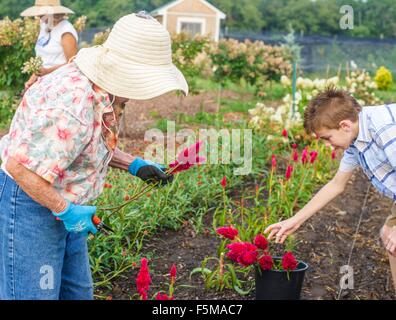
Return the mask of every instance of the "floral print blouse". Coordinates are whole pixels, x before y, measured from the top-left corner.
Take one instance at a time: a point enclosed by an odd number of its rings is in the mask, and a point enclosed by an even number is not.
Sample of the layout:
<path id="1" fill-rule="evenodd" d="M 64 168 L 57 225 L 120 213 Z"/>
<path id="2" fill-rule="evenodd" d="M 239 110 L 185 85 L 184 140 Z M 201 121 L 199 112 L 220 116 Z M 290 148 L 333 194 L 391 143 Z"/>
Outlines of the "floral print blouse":
<path id="1" fill-rule="evenodd" d="M 98 197 L 102 191 L 109 163 L 113 155 L 117 143 L 118 131 L 117 119 L 108 94 L 95 90 L 93 84 L 79 69 L 75 63 L 69 63 L 50 74 L 39 79 L 25 94 L 12 121 L 9 133 L 0 140 L 0 152 L 3 163 L 11 156 L 17 161 L 52 184 L 65 199 L 77 204 L 84 204 Z"/>

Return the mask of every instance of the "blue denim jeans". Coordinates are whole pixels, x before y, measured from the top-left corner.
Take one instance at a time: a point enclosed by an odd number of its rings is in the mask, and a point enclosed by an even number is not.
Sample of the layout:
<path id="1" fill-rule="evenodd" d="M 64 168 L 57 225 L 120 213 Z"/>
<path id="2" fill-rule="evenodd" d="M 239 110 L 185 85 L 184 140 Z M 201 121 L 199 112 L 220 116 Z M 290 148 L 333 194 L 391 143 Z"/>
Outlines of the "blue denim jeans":
<path id="1" fill-rule="evenodd" d="M 86 238 L 80 234 L 68 233 L 61 221 L 57 221 L 50 211 L 33 200 L 8 176 L 0 168 L 0 299 L 15 300 L 93 300 L 93 289 Z"/>

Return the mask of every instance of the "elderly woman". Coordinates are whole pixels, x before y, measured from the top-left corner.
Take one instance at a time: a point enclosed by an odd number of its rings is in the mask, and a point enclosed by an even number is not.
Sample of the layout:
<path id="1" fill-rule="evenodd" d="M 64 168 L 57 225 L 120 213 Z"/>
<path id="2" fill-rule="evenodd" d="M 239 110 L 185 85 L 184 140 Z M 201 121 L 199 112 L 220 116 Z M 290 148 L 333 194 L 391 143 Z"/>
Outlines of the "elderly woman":
<path id="1" fill-rule="evenodd" d="M 0 299 L 92 299 L 93 293 L 86 239 L 88 234 L 97 232 L 92 220 L 97 208 L 85 204 L 98 197 L 102 191 L 108 166 L 124 170 L 146 181 L 157 181 L 165 184 L 171 180 L 160 165 L 122 152 L 116 147 L 119 118 L 127 99 L 143 100 L 152 98 L 173 90 L 181 90 L 187 95 L 188 87 L 182 73 L 172 64 L 170 38 L 168 33 L 159 22 L 145 14 L 130 14 L 118 20 L 104 45 L 80 50 L 74 61 L 40 79 L 28 89 L 13 119 L 9 133 L 0 142 L 2 165 L 0 172 Z"/>
<path id="2" fill-rule="evenodd" d="M 68 8 L 61 6 L 60 0 L 36 0 L 35 6 L 29 8 L 22 12 L 20 16 L 27 17 L 40 17 L 40 32 L 36 43 L 35 50 L 36 56 L 42 58 L 43 65 L 38 74 L 33 74 L 25 84 L 25 89 L 27 89 L 41 76 L 49 74 L 65 64 L 73 57 L 77 54 L 78 46 L 78 36 L 77 32 L 71 23 L 66 18 L 68 14 L 73 14 L 74 12 Z"/>

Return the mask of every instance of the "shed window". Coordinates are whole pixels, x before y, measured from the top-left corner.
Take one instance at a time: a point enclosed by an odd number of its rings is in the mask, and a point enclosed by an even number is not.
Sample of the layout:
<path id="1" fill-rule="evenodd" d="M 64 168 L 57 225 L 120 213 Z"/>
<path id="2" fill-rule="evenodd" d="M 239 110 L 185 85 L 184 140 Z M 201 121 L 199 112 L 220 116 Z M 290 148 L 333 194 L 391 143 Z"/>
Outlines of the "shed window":
<path id="1" fill-rule="evenodd" d="M 202 23 L 198 22 L 181 22 L 181 32 L 188 33 L 192 34 L 190 35 L 202 34 Z"/>

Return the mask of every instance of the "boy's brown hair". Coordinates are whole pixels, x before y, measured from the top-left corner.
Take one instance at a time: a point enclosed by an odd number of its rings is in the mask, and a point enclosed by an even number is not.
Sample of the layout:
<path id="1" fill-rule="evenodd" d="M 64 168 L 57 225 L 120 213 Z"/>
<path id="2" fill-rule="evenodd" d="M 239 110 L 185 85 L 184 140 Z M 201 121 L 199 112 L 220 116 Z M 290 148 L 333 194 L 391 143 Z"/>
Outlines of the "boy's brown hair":
<path id="1" fill-rule="evenodd" d="M 309 102 L 304 114 L 304 127 L 307 133 L 314 133 L 322 128 L 331 129 L 339 129 L 339 123 L 343 120 L 350 120 L 354 122 L 358 121 L 358 115 L 362 108 L 356 100 L 351 94 L 344 90 L 333 88 L 335 87 L 328 87 Z"/>

